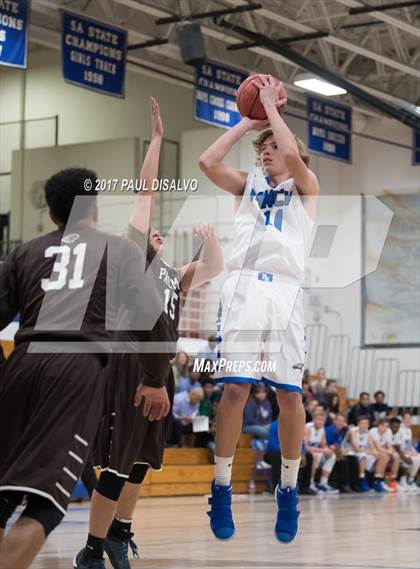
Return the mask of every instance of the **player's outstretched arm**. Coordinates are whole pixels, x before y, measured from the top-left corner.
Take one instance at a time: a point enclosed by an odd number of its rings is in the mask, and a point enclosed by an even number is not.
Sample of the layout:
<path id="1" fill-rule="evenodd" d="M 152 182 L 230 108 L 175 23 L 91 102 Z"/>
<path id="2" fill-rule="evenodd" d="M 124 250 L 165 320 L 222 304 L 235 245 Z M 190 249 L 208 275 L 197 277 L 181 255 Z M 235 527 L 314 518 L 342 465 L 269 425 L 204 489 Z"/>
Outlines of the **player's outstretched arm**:
<path id="1" fill-rule="evenodd" d="M 319 184 L 315 175 L 306 165 L 301 158 L 299 152 L 293 133 L 290 130 L 278 110 L 286 101 L 283 99 L 278 100 L 278 94 L 282 86 L 275 84 L 274 79 L 270 76 L 268 79 L 261 76 L 261 83 L 254 81 L 254 85 L 258 87 L 260 91 L 260 99 L 265 109 L 272 130 L 275 141 L 285 161 L 291 175 L 294 179 L 299 192 L 306 196 L 317 196 L 319 193 Z"/>
<path id="2" fill-rule="evenodd" d="M 260 130 L 268 126 L 267 121 L 261 121 L 253 120 L 247 117 L 243 117 L 241 121 L 221 135 L 199 158 L 199 167 L 208 178 L 219 187 L 224 190 L 235 195 L 242 195 L 246 186 L 247 173 L 236 169 L 223 162 L 226 156 L 233 146 L 243 135 L 252 130 Z"/>
<path id="3" fill-rule="evenodd" d="M 163 134 L 163 126 L 160 114 L 159 105 L 154 97 L 150 97 L 151 140 L 143 163 L 139 175 L 140 180 L 144 180 L 144 189 L 138 192 L 135 198 L 133 209 L 129 222 L 133 226 L 141 232 L 145 233 L 149 230 L 153 212 L 154 198 L 154 193 L 152 190 L 154 180 L 158 177 L 160 151 Z"/>
<path id="4" fill-rule="evenodd" d="M 198 238 L 204 241 L 202 256 L 200 260 L 191 262 L 190 264 L 185 265 L 179 269 L 181 286 L 182 290 L 185 292 L 191 289 L 196 288 L 215 277 L 223 271 L 223 254 L 218 240 L 214 233 L 214 227 L 209 224 L 199 224 L 195 231 Z"/>

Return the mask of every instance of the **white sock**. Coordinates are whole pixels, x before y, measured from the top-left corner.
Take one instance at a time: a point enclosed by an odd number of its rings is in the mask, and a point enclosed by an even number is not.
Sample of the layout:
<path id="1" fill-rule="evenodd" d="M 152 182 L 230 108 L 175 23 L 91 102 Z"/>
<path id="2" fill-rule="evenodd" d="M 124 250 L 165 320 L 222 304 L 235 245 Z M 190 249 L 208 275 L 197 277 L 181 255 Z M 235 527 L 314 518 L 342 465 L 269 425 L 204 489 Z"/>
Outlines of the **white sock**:
<path id="1" fill-rule="evenodd" d="M 232 472 L 232 466 L 234 457 L 221 457 L 215 456 L 215 484 L 220 485 L 229 486 L 231 482 Z"/>
<path id="2" fill-rule="evenodd" d="M 407 477 L 406 475 L 402 475 L 400 479 L 400 483 L 403 485 L 406 485 L 407 483 Z"/>
<path id="3" fill-rule="evenodd" d="M 325 486 L 329 485 L 328 484 L 328 477 L 326 476 L 321 476 L 320 481 L 320 485 Z"/>
<path id="4" fill-rule="evenodd" d="M 290 487 L 294 488 L 296 486 L 300 462 L 302 458 L 294 459 L 288 459 L 282 456 L 281 471 L 281 487 L 283 488 Z"/>

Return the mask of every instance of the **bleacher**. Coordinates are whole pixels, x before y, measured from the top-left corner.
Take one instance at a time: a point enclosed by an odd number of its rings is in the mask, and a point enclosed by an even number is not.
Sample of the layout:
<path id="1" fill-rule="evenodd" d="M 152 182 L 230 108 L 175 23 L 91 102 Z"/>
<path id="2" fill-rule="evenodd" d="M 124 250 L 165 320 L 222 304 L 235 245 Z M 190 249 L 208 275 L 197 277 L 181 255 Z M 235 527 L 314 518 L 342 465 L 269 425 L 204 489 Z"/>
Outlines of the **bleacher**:
<path id="1" fill-rule="evenodd" d="M 165 450 L 164 461 L 164 467 L 162 472 L 150 471 L 141 487 L 140 496 L 145 497 L 185 495 L 201 495 L 208 494 L 214 475 L 214 466 L 210 459 L 207 449 L 197 448 L 169 448 Z M 240 439 L 234 462 L 232 480 L 234 493 L 248 493 L 250 480 L 254 477 L 255 456 L 251 448 L 252 435 L 243 434 Z M 268 488 L 263 478 L 256 481 L 255 492 L 262 492 Z"/>

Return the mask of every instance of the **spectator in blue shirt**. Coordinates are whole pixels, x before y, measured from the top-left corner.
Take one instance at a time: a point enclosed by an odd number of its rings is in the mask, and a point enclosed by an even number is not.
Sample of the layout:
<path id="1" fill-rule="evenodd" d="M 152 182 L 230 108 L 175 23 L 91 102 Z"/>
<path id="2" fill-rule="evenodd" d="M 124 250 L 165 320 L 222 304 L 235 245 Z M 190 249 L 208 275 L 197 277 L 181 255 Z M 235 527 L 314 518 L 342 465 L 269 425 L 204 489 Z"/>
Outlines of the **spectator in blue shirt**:
<path id="1" fill-rule="evenodd" d="M 337 413 L 333 423 L 325 428 L 327 445 L 329 446 L 333 445 L 341 447 L 348 430 L 346 423 L 345 418 L 341 413 Z"/>
<path id="2" fill-rule="evenodd" d="M 179 393 L 175 395 L 172 414 L 172 418 L 171 433 L 169 437 L 169 442 L 178 446 L 181 446 L 182 435 L 187 435 L 193 432 L 192 426 L 194 417 L 198 415 L 199 411 L 200 403 L 205 395 L 201 386 L 192 389 L 192 390 Z"/>
<path id="3" fill-rule="evenodd" d="M 270 403 L 267 398 L 267 391 L 265 385 L 257 385 L 244 409 L 243 432 L 253 434 L 256 438 L 263 439 L 268 439 L 268 433 L 272 420 L 272 408 Z"/>
<path id="4" fill-rule="evenodd" d="M 194 370 L 194 365 L 192 362 L 188 367 L 187 377 L 180 378 L 179 383 L 176 390 L 176 393 L 179 393 L 191 391 L 193 389 L 201 387 L 200 378 L 201 377 L 200 372 Z"/>
<path id="5" fill-rule="evenodd" d="M 342 447 L 348 431 L 345 416 L 340 413 L 336 413 L 333 423 L 325 428 L 327 446 L 332 449 L 336 456 L 336 461 L 332 475 L 333 479 L 335 478 L 336 485 L 342 494 L 351 492 L 350 483 L 350 467 L 348 457 L 343 454 Z"/>

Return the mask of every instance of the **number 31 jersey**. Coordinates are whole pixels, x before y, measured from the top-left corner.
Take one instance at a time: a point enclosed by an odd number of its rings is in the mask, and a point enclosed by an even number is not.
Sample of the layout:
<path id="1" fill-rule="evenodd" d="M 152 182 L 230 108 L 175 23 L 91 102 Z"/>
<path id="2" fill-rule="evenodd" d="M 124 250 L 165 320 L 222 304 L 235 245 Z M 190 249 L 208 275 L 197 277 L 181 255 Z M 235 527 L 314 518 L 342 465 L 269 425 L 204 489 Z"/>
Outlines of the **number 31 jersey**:
<path id="1" fill-rule="evenodd" d="M 260 169 L 256 169 L 248 175 L 245 189 L 235 216 L 234 242 L 227 265 L 229 271 L 240 270 L 244 269 L 277 274 L 302 282 L 304 275 L 304 268 L 307 244 L 313 227 L 313 222 L 306 211 L 292 178 L 285 180 L 275 187 L 270 186 L 268 178 L 263 175 Z"/>
<path id="2" fill-rule="evenodd" d="M 129 312 L 131 329 L 149 331 L 145 323 L 155 321 L 162 311 L 161 299 L 157 293 L 155 281 L 145 275 L 145 257 L 135 244 L 126 239 L 104 233 L 82 224 L 54 231 L 17 247 L 0 265 L 0 328 L 4 328 L 19 312 L 20 326 L 15 338 L 16 343 L 38 340 L 44 342 L 61 340 L 68 341 L 99 342 L 112 340 L 114 330 L 118 329 L 118 316 L 123 305 Z M 159 325 L 161 332 L 166 325 L 159 319 Z M 163 332 L 158 337 L 164 339 Z"/>

